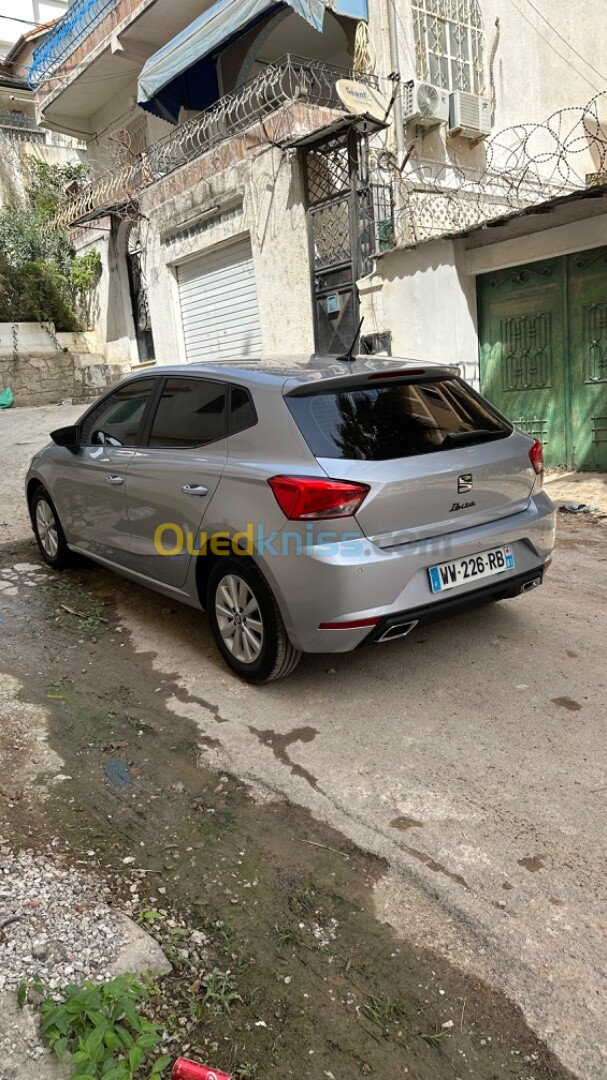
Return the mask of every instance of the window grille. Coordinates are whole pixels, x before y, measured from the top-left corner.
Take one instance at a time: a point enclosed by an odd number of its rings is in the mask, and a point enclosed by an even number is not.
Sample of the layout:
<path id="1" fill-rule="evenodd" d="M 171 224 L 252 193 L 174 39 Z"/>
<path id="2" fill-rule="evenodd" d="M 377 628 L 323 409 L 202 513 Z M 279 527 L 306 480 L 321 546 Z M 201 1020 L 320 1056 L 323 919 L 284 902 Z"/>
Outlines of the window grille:
<path id="1" fill-rule="evenodd" d="M 482 18 L 478 0 L 412 0 L 418 77 L 439 87 L 454 91 L 460 90 L 480 95 L 484 93 L 483 49 Z"/>

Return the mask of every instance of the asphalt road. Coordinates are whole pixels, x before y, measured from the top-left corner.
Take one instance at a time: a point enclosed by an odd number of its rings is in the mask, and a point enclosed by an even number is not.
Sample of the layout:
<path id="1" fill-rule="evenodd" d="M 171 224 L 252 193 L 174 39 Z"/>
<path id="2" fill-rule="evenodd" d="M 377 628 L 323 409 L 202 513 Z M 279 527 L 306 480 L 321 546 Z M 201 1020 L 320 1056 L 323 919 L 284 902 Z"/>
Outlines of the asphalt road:
<path id="1" fill-rule="evenodd" d="M 248 781 L 261 799 L 285 793 L 365 848 L 386 858 L 392 868 L 375 889 L 376 912 L 409 940 L 433 947 L 502 988 L 520 1005 L 533 1028 L 582 1080 L 602 1080 L 607 1074 L 607 824 L 606 641 L 607 607 L 607 521 L 595 524 L 575 520 L 562 523 L 554 565 L 541 591 L 436 625 L 405 640 L 343 656 L 305 658 L 292 678 L 269 688 L 250 688 L 229 675 L 216 655 L 205 621 L 138 587 L 117 584 L 115 597 L 123 626 L 137 650 L 152 655 L 158 681 L 176 677 L 182 692 L 172 703 L 173 710 L 196 721 L 219 766 Z M 20 486 L 29 456 L 51 427 L 68 423 L 81 410 L 61 407 L 0 413 L 0 545 L 28 536 Z"/>

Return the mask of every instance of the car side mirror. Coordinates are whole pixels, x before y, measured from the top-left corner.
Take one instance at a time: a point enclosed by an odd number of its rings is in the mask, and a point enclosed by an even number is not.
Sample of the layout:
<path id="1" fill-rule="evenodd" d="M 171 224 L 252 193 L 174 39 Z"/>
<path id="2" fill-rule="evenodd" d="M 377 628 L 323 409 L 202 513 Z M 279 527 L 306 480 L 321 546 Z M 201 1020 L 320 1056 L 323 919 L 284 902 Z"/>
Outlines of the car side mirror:
<path id="1" fill-rule="evenodd" d="M 51 432 L 51 438 L 56 445 L 64 447 L 74 452 L 79 448 L 79 428 L 75 425 L 69 425 Z"/>

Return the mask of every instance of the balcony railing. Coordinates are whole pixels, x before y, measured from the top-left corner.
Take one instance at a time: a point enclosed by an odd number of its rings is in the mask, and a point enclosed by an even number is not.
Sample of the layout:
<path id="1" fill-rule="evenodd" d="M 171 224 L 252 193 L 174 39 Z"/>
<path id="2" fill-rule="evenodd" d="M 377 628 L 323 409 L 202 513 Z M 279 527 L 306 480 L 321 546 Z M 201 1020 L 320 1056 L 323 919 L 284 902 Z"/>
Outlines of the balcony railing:
<path id="1" fill-rule="evenodd" d="M 317 106 L 345 112 L 335 89 L 337 80 L 348 76 L 350 72 L 319 61 L 312 61 L 289 55 L 265 69 L 260 75 L 231 94 L 219 100 L 216 105 L 194 117 L 165 138 L 96 179 L 75 196 L 63 210 L 57 223 L 60 227 L 71 224 L 86 217 L 99 216 L 100 212 L 131 200 L 148 187 L 222 143 L 256 125 L 273 118 L 271 132 L 262 131 L 262 140 L 268 144 L 286 145 L 297 137 L 297 125 L 290 106 L 300 105 Z M 377 80 L 370 76 L 368 80 L 375 84 Z"/>
<path id="2" fill-rule="evenodd" d="M 29 143 L 46 143 L 46 132 L 37 126 L 34 118 L 26 114 L 15 112 L 8 112 L 0 114 L 0 133 L 14 141 Z"/>
<path id="3" fill-rule="evenodd" d="M 90 33 L 109 11 L 117 5 L 118 0 L 77 0 L 70 7 L 65 16 L 61 19 L 33 52 L 32 64 L 28 76 L 28 86 L 35 88 L 45 81 L 63 61 Z"/>

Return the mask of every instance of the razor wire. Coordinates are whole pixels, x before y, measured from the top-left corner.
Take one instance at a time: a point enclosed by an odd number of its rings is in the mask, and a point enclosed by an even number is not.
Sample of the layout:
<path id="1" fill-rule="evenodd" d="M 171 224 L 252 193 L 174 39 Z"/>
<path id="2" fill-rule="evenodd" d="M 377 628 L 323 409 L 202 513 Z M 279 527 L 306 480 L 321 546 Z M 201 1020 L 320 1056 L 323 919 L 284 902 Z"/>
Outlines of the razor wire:
<path id="1" fill-rule="evenodd" d="M 588 187 L 607 184 L 607 91 L 598 94 L 585 105 L 558 110 L 543 122 L 512 125 L 475 144 L 437 134 L 427 142 L 417 137 L 410 145 L 404 165 L 399 164 L 388 142 L 388 131 L 369 135 L 369 179 L 381 219 L 376 224 L 376 253 L 458 233 Z M 126 126 L 107 140 L 102 157 L 91 162 L 91 180 L 72 195 L 54 223 L 60 228 L 106 213 L 128 214 L 140 194 L 181 167 L 204 157 L 206 166 L 201 179 L 237 166 L 244 158 L 276 146 L 284 148 L 295 144 L 303 135 L 321 134 L 323 126 L 347 116 L 336 91 L 336 81 L 351 74 L 331 65 L 288 55 L 205 111 L 192 117 L 164 138 L 142 149 L 138 127 L 136 134 Z M 383 92 L 385 80 L 365 75 L 366 81 Z M 433 157 L 422 149 L 430 141 L 434 149 Z"/>
<path id="2" fill-rule="evenodd" d="M 466 154 L 478 160 L 476 165 L 464 164 L 450 139 L 442 144 L 443 157 L 435 160 L 416 158 L 416 143 L 402 172 L 391 155 L 380 149 L 377 153 L 378 166 L 385 176 L 390 175 L 394 189 L 394 246 L 405 246 L 466 231 L 494 220 L 588 188 L 607 185 L 607 90 L 598 94 L 582 107 L 570 107 L 556 111 L 544 122 L 514 125 L 498 132 Z"/>

